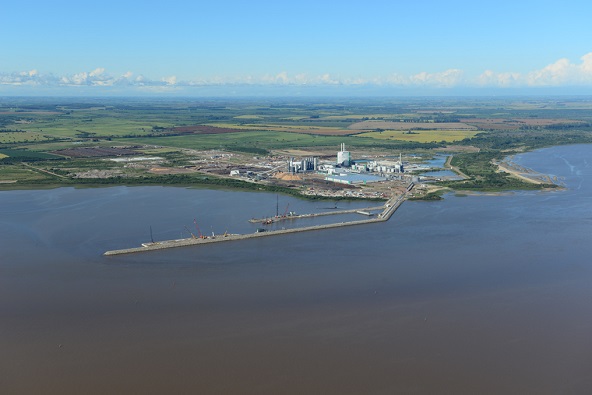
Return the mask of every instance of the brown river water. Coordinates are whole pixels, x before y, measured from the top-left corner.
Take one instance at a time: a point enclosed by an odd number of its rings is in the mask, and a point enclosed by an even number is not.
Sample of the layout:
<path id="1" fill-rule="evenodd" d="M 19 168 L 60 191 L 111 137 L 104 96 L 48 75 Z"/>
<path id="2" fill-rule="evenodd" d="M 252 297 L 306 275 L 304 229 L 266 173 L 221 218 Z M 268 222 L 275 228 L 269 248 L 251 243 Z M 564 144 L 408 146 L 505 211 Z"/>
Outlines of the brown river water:
<path id="1" fill-rule="evenodd" d="M 247 223 L 249 218 L 276 214 L 277 196 L 272 194 L 214 190 L 151 187 L 20 191 L 0 191 L 0 394 L 160 394 L 164 393 L 243 394 L 588 394 L 592 385 L 592 167 L 592 146 L 555 147 L 518 156 L 517 163 L 564 179 L 567 190 L 548 192 L 518 192 L 497 196 L 448 197 L 438 202 L 405 202 L 389 222 L 114 257 L 102 257 L 103 251 L 134 246 L 150 240 L 150 226 L 155 240 L 186 237 L 195 217 L 203 233 L 250 232 L 259 226 Z M 300 213 L 326 210 L 335 203 L 305 202 L 280 195 L 280 212 L 287 204 Z M 340 208 L 364 207 L 369 204 L 338 202 Z M 284 226 L 309 225 L 295 222 Z"/>

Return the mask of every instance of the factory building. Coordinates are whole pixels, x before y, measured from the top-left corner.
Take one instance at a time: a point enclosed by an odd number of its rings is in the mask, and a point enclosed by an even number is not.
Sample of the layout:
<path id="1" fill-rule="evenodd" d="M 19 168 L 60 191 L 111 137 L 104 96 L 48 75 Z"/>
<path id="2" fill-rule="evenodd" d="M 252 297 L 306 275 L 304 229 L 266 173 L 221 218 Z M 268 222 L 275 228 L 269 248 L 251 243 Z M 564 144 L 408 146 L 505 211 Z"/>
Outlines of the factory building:
<path id="1" fill-rule="evenodd" d="M 382 162 L 374 161 L 370 161 L 366 163 L 366 167 L 368 171 L 380 173 L 405 173 L 405 168 L 402 160 L 402 156 L 400 153 L 399 160 L 395 162 L 389 161 L 380 161 Z"/>
<path id="2" fill-rule="evenodd" d="M 328 175 L 324 180 L 343 184 L 351 185 L 360 184 L 366 184 L 368 183 L 385 181 L 386 178 L 368 174 L 344 173 L 336 174 Z"/>
<path id="3" fill-rule="evenodd" d="M 351 163 L 351 156 L 350 152 L 345 150 L 345 145 L 343 142 L 341 145 L 341 149 L 337 154 L 337 165 L 345 167 L 350 167 Z"/>
<path id="4" fill-rule="evenodd" d="M 288 162 L 288 169 L 287 169 L 289 173 L 295 173 L 311 171 L 318 171 L 318 158 L 314 157 L 309 157 L 307 158 L 299 159 L 291 158 Z"/>

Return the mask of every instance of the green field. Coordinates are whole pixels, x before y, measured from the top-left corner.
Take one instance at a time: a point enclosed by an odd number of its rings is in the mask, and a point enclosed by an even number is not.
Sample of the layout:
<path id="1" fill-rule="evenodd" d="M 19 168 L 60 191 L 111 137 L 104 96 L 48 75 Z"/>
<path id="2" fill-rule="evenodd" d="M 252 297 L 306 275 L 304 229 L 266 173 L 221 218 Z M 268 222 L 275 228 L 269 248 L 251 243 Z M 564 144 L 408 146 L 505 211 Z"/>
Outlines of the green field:
<path id="1" fill-rule="evenodd" d="M 211 135 L 192 135 L 157 137 L 141 138 L 134 138 L 133 142 L 137 144 L 145 144 L 169 147 L 189 148 L 198 150 L 221 149 L 246 151 L 240 148 L 255 148 L 269 151 L 275 149 L 288 149 L 318 147 L 333 147 L 337 150 L 342 142 L 350 146 L 370 148 L 400 149 L 405 147 L 412 148 L 421 148 L 421 144 L 410 142 L 393 142 L 370 138 L 366 138 L 312 135 L 310 134 L 268 131 L 246 131 L 240 132 Z M 129 140 L 112 140 L 119 143 L 129 143 Z"/>
<path id="2" fill-rule="evenodd" d="M 39 133 L 31 132 L 2 132 L 0 135 L 0 144 L 13 144 L 26 143 L 41 142 L 50 140 L 51 139 Z"/>
<path id="3" fill-rule="evenodd" d="M 264 149 L 306 147 L 317 145 L 334 145 L 337 147 L 341 139 L 337 138 L 294 133 L 266 131 L 249 131 L 244 132 L 204 135 L 190 135 L 161 137 L 139 138 L 132 139 L 135 143 L 204 150 L 209 149 L 218 149 L 223 148 L 231 150 L 235 147 L 254 147 Z M 127 140 L 116 140 L 123 143 Z"/>
<path id="4" fill-rule="evenodd" d="M 27 129 L 33 131 L 47 135 L 63 138 L 76 138 L 87 132 L 89 137 L 110 137 L 133 136 L 140 136 L 152 133 L 152 126 L 169 127 L 174 124 L 160 122 L 156 124 L 152 124 L 141 120 L 128 119 L 117 117 L 112 118 L 103 116 L 101 117 L 69 117 L 58 117 L 57 119 L 38 122 L 27 125 Z"/>
<path id="5" fill-rule="evenodd" d="M 366 137 L 383 140 L 394 140 L 423 143 L 434 142 L 453 142 L 460 141 L 466 138 L 471 138 L 477 135 L 479 131 L 459 130 L 415 130 L 410 132 L 404 131 L 386 130 L 382 132 L 369 132 L 356 135 L 358 137 Z"/>
<path id="6" fill-rule="evenodd" d="M 23 183 L 32 182 L 51 179 L 51 177 L 42 173 L 33 170 L 22 165 L 18 164 L 19 165 L 4 165 L 0 166 L 0 182 L 8 182 L 17 180 L 19 183 Z"/>

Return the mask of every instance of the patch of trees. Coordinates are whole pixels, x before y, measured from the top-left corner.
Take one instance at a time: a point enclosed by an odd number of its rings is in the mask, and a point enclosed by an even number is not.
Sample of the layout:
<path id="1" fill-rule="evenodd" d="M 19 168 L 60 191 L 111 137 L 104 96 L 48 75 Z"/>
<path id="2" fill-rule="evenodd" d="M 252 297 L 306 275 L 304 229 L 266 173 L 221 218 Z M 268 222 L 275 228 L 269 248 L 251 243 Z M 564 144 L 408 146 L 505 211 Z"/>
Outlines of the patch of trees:
<path id="1" fill-rule="evenodd" d="M 527 130 L 479 133 L 475 137 L 465 139 L 458 143 L 462 145 L 470 145 L 489 150 L 510 150 L 525 147 L 529 149 L 535 149 L 559 145 L 574 144 L 585 144 L 592 143 L 592 129 L 577 128 L 566 130 Z"/>
<path id="2" fill-rule="evenodd" d="M 93 138 L 97 135 L 96 134 L 95 132 L 89 132 L 81 130 L 76 130 L 75 136 L 81 138 Z"/>

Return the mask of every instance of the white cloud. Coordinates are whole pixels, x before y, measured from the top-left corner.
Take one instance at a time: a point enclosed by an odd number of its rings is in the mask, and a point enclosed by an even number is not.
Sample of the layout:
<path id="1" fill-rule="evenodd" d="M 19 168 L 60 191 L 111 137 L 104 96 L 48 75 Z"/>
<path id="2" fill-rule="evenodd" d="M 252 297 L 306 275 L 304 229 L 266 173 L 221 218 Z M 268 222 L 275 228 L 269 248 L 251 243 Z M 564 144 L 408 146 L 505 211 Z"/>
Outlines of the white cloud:
<path id="1" fill-rule="evenodd" d="M 27 77 L 33 77 L 37 75 L 38 74 L 37 70 L 33 69 L 34 70 L 26 71 L 25 71 L 18 73 L 20 76 Z"/>
<path id="2" fill-rule="evenodd" d="M 490 70 L 486 70 L 485 72 L 480 75 L 477 79 L 477 85 L 486 86 L 510 87 L 515 86 L 520 83 L 521 75 L 518 73 L 513 73 L 509 72 L 505 73 L 496 73 Z"/>
<path id="3" fill-rule="evenodd" d="M 497 73 L 490 70 L 486 71 L 477 78 L 476 84 L 484 86 L 513 87 L 550 87 L 567 86 L 588 85 L 592 84 L 592 51 L 580 58 L 582 63 L 572 63 L 569 59 L 563 58 L 556 61 L 540 69 L 532 71 L 526 74 L 510 72 Z"/>
<path id="4" fill-rule="evenodd" d="M 176 85 L 177 83 L 177 77 L 175 76 L 168 76 L 170 77 L 166 77 L 162 78 L 162 81 L 166 83 L 168 85 Z"/>
<path id="5" fill-rule="evenodd" d="M 315 75 L 300 73 L 291 74 L 286 71 L 281 71 L 276 74 L 254 75 L 214 76 L 189 80 L 180 80 L 174 75 L 153 79 L 128 71 L 118 76 L 110 75 L 106 69 L 101 67 L 68 75 L 40 74 L 36 69 L 11 73 L 0 73 L 0 85 L 64 87 L 75 86 L 98 87 L 123 87 L 164 91 L 178 90 L 184 87 L 229 86 L 235 85 L 270 86 L 332 86 L 336 85 L 353 86 L 431 87 L 438 88 L 465 87 L 545 87 L 568 86 L 592 86 L 592 51 L 581 57 L 579 62 L 573 63 L 566 58 L 560 59 L 542 68 L 523 74 L 510 71 L 498 72 L 487 70 L 477 76 L 469 77 L 461 69 L 450 69 L 439 72 L 421 72 L 409 75 L 395 73 L 385 76 L 363 77 L 341 77 L 326 73 Z"/>
<path id="6" fill-rule="evenodd" d="M 442 72 L 432 73 L 422 72 L 417 74 L 410 77 L 410 85 L 426 85 L 440 87 L 450 87 L 458 85 L 462 82 L 464 71 L 457 69 L 450 69 Z"/>
<path id="7" fill-rule="evenodd" d="M 91 77 L 97 77 L 104 73 L 105 69 L 103 68 L 96 68 L 96 69 L 90 72 L 89 75 Z"/>
<path id="8" fill-rule="evenodd" d="M 580 71 L 584 74 L 589 77 L 592 76 L 592 52 L 589 53 L 581 57 L 582 63 L 580 66 Z"/>
<path id="9" fill-rule="evenodd" d="M 526 77 L 526 81 L 527 85 L 536 86 L 561 85 L 566 83 L 570 83 L 573 80 L 578 78 L 578 71 L 577 66 L 572 64 L 568 59 L 564 58 L 556 61 L 556 62 L 549 65 L 540 70 L 536 70 L 529 73 Z"/>

